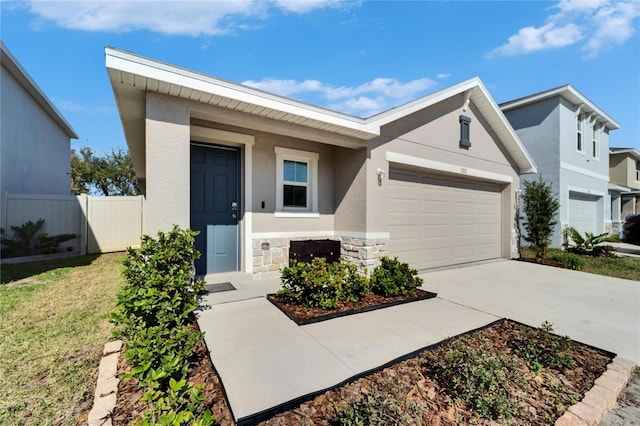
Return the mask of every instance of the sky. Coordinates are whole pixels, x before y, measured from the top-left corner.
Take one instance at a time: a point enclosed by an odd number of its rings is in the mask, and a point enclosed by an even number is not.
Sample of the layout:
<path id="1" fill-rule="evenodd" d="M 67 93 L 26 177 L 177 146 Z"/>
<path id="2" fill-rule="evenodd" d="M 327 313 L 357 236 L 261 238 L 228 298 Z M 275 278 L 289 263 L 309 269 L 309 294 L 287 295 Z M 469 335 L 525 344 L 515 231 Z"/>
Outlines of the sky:
<path id="1" fill-rule="evenodd" d="M 610 134 L 610 146 L 640 148 L 640 1 L 366 1 L 265 0 L 257 1 L 0 1 L 0 35 L 4 43 L 80 136 L 70 144 L 75 150 L 87 145 L 99 154 L 127 146 L 105 66 L 104 47 L 109 46 L 185 68 L 364 118 L 445 88 L 478 75 L 498 104 L 569 83 L 622 126 Z"/>

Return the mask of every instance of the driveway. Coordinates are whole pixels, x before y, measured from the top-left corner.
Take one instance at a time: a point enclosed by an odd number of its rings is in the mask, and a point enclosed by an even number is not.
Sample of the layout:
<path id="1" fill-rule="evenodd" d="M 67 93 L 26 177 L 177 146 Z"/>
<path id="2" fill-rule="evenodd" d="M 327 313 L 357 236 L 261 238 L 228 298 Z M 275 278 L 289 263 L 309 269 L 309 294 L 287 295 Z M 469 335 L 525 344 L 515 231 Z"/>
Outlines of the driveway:
<path id="1" fill-rule="evenodd" d="M 425 288 L 437 293 L 440 298 L 497 316 L 509 318 L 537 327 L 546 320 L 552 323 L 557 333 L 569 335 L 572 339 L 611 351 L 640 365 L 640 282 L 615 278 L 516 261 L 502 261 L 463 268 L 446 270 L 423 274 Z"/>
<path id="2" fill-rule="evenodd" d="M 488 324 L 504 316 L 536 327 L 546 320 L 553 323 L 557 332 L 568 335 L 573 339 L 615 352 L 640 364 L 640 283 L 515 261 L 501 261 L 492 263 L 426 273 L 424 288 L 439 293 L 436 298 L 299 327 L 261 296 L 277 287 L 277 279 L 233 282 L 237 291 L 209 295 L 204 301 L 198 319 L 214 365 L 222 380 L 234 417 L 242 424 L 253 424 L 260 414 L 309 394 L 334 386 L 348 379 L 381 366 L 397 358 L 450 337 Z"/>

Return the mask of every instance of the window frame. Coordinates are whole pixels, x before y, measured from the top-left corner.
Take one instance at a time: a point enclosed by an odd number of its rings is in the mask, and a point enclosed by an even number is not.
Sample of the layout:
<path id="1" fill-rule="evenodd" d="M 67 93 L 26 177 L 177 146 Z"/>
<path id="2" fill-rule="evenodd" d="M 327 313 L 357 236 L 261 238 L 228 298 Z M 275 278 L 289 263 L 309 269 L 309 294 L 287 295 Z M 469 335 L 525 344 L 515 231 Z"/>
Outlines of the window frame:
<path id="1" fill-rule="evenodd" d="M 584 131 L 584 118 L 583 113 L 579 112 L 576 117 L 577 122 L 576 125 L 576 138 L 577 136 L 576 143 L 576 150 L 580 153 L 585 154 L 585 150 Z"/>
<path id="2" fill-rule="evenodd" d="M 600 159 L 600 133 L 596 123 L 594 123 L 592 129 L 592 158 L 598 160 Z"/>
<path id="3" fill-rule="evenodd" d="M 286 217 L 299 216 L 318 216 L 318 168 L 319 154 L 314 152 L 305 151 L 275 146 L 274 150 L 276 157 L 276 216 Z M 298 186 L 306 186 L 307 190 L 307 207 L 284 206 L 284 184 Z M 290 182 L 284 180 L 284 161 L 290 161 L 303 163 L 307 163 L 307 180 L 306 184 L 298 182 Z"/>

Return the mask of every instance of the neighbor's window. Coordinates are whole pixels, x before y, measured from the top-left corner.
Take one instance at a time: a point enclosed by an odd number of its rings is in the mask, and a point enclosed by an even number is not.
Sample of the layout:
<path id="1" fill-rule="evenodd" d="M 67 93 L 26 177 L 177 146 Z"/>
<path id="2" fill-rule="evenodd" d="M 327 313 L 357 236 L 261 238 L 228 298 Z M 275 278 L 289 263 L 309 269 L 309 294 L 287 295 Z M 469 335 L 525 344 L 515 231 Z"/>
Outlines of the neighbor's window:
<path id="1" fill-rule="evenodd" d="M 582 114 L 578 114 L 577 119 L 577 149 L 579 152 L 583 152 L 583 140 L 582 136 L 583 124 L 583 116 Z"/>
<path id="2" fill-rule="evenodd" d="M 636 181 L 640 181 L 640 161 L 637 161 L 636 164 Z"/>
<path id="3" fill-rule="evenodd" d="M 316 153 L 285 148 L 279 147 L 275 147 L 276 159 L 276 200 L 277 212 L 306 213 L 314 213 L 318 211 L 317 208 L 317 166 L 319 155 Z"/>
<path id="4" fill-rule="evenodd" d="M 470 126 L 471 118 L 462 115 L 459 117 L 460 127 L 460 147 L 468 149 L 471 145 L 470 138 Z"/>
<path id="5" fill-rule="evenodd" d="M 599 152 L 598 135 L 598 131 L 596 125 L 594 124 L 592 132 L 592 157 L 595 159 L 599 158 Z"/>

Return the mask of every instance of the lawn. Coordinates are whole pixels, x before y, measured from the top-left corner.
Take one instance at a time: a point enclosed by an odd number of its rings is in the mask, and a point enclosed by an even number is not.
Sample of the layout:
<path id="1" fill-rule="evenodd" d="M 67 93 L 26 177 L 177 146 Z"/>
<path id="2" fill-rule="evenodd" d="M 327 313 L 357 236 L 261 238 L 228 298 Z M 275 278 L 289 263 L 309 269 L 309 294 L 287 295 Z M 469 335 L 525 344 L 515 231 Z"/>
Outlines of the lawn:
<path id="1" fill-rule="evenodd" d="M 111 339 L 112 326 L 108 318 L 115 305 L 117 291 L 122 281 L 120 263 L 124 254 L 116 253 L 25 264 L 1 265 L 0 316 L 2 333 L 0 346 L 0 425 L 75 425 L 91 406 L 90 396 L 94 384 L 103 345 Z"/>
<path id="2" fill-rule="evenodd" d="M 596 257 L 585 255 L 578 256 L 583 260 L 584 264 L 580 271 L 619 278 L 640 281 L 640 258 L 632 257 L 616 257 L 610 258 L 600 257 Z M 533 250 L 524 246 L 521 250 L 521 255 L 523 259 L 535 259 Z M 558 249 L 549 249 L 546 259 L 550 259 L 554 257 L 562 256 L 564 252 Z"/>

